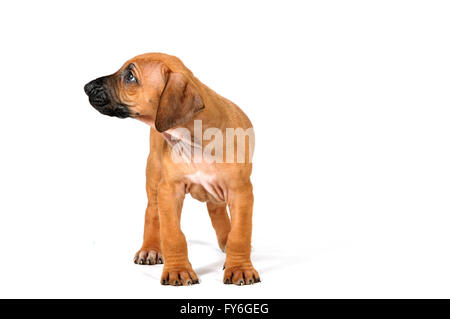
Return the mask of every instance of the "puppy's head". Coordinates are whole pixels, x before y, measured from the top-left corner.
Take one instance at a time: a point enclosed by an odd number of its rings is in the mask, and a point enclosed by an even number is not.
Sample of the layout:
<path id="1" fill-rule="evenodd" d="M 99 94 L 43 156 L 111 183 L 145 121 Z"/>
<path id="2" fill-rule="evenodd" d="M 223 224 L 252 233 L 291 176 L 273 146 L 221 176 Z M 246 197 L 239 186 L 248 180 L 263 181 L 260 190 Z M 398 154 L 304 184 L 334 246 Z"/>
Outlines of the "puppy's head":
<path id="1" fill-rule="evenodd" d="M 151 59 L 151 55 L 143 55 L 128 61 L 114 74 L 96 79 L 85 85 L 84 89 L 89 98 L 90 104 L 102 114 L 122 118 L 131 117 L 139 119 L 155 127 L 160 133 L 169 129 L 183 124 L 192 119 L 194 115 L 204 108 L 204 103 L 194 83 L 184 73 L 174 72 L 160 60 Z"/>

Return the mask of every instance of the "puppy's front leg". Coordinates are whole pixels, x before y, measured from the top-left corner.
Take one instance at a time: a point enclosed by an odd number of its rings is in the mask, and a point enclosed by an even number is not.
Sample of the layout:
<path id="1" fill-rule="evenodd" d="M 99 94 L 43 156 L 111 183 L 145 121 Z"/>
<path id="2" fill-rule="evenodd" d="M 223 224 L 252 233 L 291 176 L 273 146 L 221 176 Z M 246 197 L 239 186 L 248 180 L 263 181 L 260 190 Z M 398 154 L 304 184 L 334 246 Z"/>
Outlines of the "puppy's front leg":
<path id="1" fill-rule="evenodd" d="M 198 283 L 198 278 L 191 265 L 188 259 L 187 245 L 185 237 L 180 228 L 180 222 L 181 212 L 185 194 L 185 185 L 182 183 L 174 183 L 163 181 L 159 184 L 158 191 L 158 205 L 160 216 L 160 224 L 162 247 L 165 262 L 163 272 L 161 279 L 161 284 L 166 285 L 189 285 Z"/>
<path id="2" fill-rule="evenodd" d="M 252 284 L 260 281 L 259 273 L 254 268 L 250 259 L 252 224 L 253 200 L 252 184 L 249 181 L 232 190 L 231 189 L 229 201 L 231 217 L 231 230 L 229 234 L 226 249 L 226 256 L 224 278 L 224 284 L 230 284 L 232 283 L 237 285 Z"/>
<path id="3" fill-rule="evenodd" d="M 143 244 L 139 251 L 135 255 L 134 262 L 137 264 L 145 264 L 150 265 L 163 263 L 163 259 L 160 241 L 160 229 L 159 216 L 157 202 L 157 188 L 161 178 L 160 163 L 154 154 L 150 154 L 147 161 L 146 178 L 146 188 L 148 200 L 148 203 L 145 215 L 144 236 Z"/>

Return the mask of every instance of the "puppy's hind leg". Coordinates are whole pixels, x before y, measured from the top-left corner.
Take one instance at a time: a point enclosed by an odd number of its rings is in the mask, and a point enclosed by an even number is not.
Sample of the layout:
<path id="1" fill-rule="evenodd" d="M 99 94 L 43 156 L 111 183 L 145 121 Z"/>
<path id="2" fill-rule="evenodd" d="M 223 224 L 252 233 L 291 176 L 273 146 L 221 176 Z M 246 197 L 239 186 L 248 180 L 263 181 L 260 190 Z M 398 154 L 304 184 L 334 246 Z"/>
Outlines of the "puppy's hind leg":
<path id="1" fill-rule="evenodd" d="M 227 211 L 226 207 L 226 203 L 222 203 L 218 204 L 208 201 L 207 206 L 208 211 L 213 227 L 215 230 L 219 246 L 222 251 L 225 252 L 226 245 L 229 233 L 231 229 L 231 225 L 229 217 Z"/>
<path id="2" fill-rule="evenodd" d="M 251 182 L 249 181 L 238 186 L 231 190 L 230 211 L 232 222 L 232 228 L 228 237 L 226 255 L 224 278 L 224 284 L 248 285 L 255 283 L 260 281 L 259 273 L 254 269 L 250 258 L 251 248 L 252 220 L 253 208 L 254 199 Z"/>

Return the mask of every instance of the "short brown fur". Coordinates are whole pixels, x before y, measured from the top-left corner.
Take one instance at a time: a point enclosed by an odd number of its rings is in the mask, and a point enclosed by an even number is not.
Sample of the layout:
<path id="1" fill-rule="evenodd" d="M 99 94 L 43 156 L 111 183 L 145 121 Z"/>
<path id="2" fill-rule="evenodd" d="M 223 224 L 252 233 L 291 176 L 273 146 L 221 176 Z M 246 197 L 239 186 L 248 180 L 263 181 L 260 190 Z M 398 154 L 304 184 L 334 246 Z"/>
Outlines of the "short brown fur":
<path id="1" fill-rule="evenodd" d="M 135 262 L 139 264 L 165 263 L 160 283 L 172 285 L 190 285 L 198 282 L 198 278 L 189 261 L 186 240 L 180 226 L 180 217 L 185 194 L 190 193 L 192 197 L 205 202 L 221 249 L 226 252 L 224 283 L 247 284 L 259 282 L 260 278 L 250 259 L 252 225 L 253 193 L 250 179 L 252 165 L 247 156 L 244 163 L 175 163 L 171 157 L 170 135 L 174 127 L 184 127 L 193 132 L 193 120 L 201 120 L 203 131 L 210 127 L 219 128 L 225 137 L 225 128 L 251 128 L 252 124 L 244 113 L 235 104 L 219 95 L 198 80 L 184 65 L 178 58 L 160 53 L 151 53 L 138 56 L 126 62 L 122 68 L 113 76 L 113 89 L 118 99 L 129 107 L 133 117 L 151 126 L 150 147 L 146 171 L 148 204 L 145 216 L 144 237 L 141 249 L 136 253 Z M 119 74 L 130 64 L 134 64 L 134 70 L 139 81 L 139 86 L 127 86 L 119 80 Z M 190 177 L 199 172 L 214 177 L 215 194 L 207 190 Z M 230 211 L 231 222 L 227 213 L 227 205 Z"/>

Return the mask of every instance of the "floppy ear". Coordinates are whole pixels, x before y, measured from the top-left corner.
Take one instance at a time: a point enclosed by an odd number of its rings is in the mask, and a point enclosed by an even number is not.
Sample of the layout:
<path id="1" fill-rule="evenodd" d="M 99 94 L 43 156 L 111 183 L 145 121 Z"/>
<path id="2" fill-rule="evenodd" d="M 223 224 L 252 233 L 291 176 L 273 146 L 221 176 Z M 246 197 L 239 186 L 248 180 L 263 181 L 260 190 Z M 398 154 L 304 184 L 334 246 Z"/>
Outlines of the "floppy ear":
<path id="1" fill-rule="evenodd" d="M 188 82 L 184 75 L 180 73 L 170 73 L 164 89 L 161 95 L 155 121 L 155 127 L 158 132 L 163 132 L 178 125 L 188 122 L 197 113 L 204 108 L 203 100 L 202 99 L 195 88 L 190 84 Z"/>

